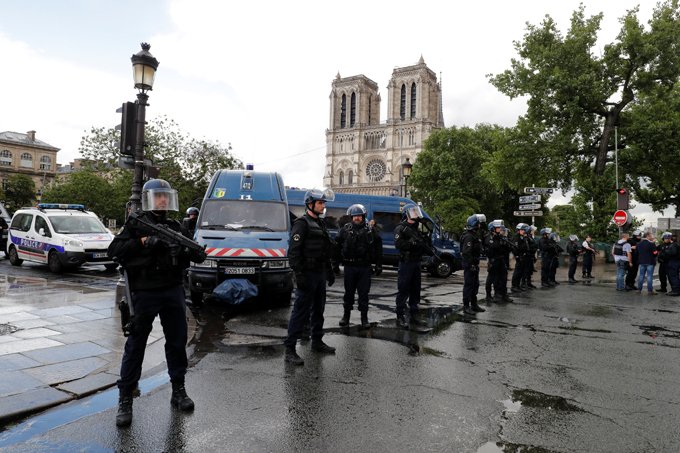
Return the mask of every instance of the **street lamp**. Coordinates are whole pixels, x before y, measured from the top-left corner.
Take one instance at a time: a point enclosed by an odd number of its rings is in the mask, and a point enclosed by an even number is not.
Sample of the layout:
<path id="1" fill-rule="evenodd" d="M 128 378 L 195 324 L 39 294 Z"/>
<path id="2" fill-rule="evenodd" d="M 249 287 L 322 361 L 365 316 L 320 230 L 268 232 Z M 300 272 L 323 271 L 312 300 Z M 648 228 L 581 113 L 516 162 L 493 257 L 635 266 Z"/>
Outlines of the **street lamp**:
<path id="1" fill-rule="evenodd" d="M 410 158 L 406 158 L 406 160 L 402 165 L 402 172 L 404 179 L 404 197 L 408 197 L 407 184 L 408 178 L 410 177 L 413 165 L 413 164 L 410 163 Z"/>
<path id="2" fill-rule="evenodd" d="M 145 120 L 145 109 L 147 105 L 148 98 L 147 91 L 151 91 L 153 86 L 156 71 L 159 64 L 158 60 L 149 52 L 151 46 L 147 43 L 141 43 L 142 50 L 131 57 L 133 69 L 134 87 L 140 91 L 137 96 L 136 109 L 136 137 L 134 151 L 134 158 L 135 162 L 134 173 L 132 188 L 132 193 L 129 200 L 132 213 L 141 210 L 141 193 L 144 170 Z"/>

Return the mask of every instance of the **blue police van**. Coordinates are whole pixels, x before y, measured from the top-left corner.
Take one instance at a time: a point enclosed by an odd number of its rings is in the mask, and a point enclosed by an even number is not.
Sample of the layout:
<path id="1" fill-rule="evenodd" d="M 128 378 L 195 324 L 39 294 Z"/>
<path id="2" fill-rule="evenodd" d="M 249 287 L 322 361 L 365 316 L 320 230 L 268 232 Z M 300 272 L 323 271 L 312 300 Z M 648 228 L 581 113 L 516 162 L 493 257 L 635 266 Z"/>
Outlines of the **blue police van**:
<path id="1" fill-rule="evenodd" d="M 290 217 L 285 188 L 281 175 L 273 172 L 256 172 L 249 167 L 245 170 L 221 170 L 215 173 L 206 192 L 197 222 L 194 239 L 200 244 L 206 246 L 207 259 L 202 263 L 193 263 L 187 272 L 191 298 L 193 304 L 200 304 L 205 294 L 210 294 L 224 279 L 246 279 L 257 286 L 259 295 L 281 303 L 290 303 L 293 286 L 293 276 L 287 256 L 290 225 Z"/>
<path id="2" fill-rule="evenodd" d="M 346 215 L 347 208 L 356 203 L 364 205 L 367 210 L 367 220 L 375 220 L 379 230 L 383 245 L 383 265 L 398 265 L 398 253 L 394 241 L 394 230 L 402 219 L 402 208 L 407 204 L 415 202 L 407 198 L 391 196 L 382 196 L 336 193 L 334 201 L 326 203 L 327 212 L 325 219 L 331 235 L 336 235 L 341 227 L 352 219 Z M 425 220 L 420 224 L 420 228 L 425 228 L 432 232 L 432 244 L 441 260 L 437 265 L 424 264 L 431 275 L 443 278 L 462 268 L 459 244 L 449 239 L 447 234 L 443 232 L 439 223 L 434 221 L 423 209 Z M 286 190 L 289 208 L 293 216 L 298 217 L 304 214 L 305 210 L 304 203 L 305 190 L 293 189 Z"/>

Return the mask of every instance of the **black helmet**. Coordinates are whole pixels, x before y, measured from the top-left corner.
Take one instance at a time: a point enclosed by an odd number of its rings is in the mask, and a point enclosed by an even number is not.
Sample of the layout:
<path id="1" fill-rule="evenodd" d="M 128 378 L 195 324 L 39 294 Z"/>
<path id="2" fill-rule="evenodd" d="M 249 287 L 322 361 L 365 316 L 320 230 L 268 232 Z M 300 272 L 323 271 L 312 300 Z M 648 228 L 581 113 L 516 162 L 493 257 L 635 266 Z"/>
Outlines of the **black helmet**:
<path id="1" fill-rule="evenodd" d="M 326 189 L 322 190 L 318 189 L 312 189 L 305 192 L 304 202 L 306 206 L 315 201 L 334 201 L 335 197 L 334 192 L 330 189 Z"/>
<path id="2" fill-rule="evenodd" d="M 195 207 L 191 207 L 186 210 L 186 214 L 187 216 L 194 215 L 198 216 L 199 214 L 199 209 Z"/>
<path id="3" fill-rule="evenodd" d="M 178 211 L 177 191 L 172 188 L 168 182 L 162 179 L 151 179 L 144 184 L 141 195 L 142 209 L 144 211 L 170 211 L 168 210 Z"/>
<path id="4" fill-rule="evenodd" d="M 361 204 L 353 204 L 347 209 L 346 214 L 349 216 L 362 216 L 365 218 L 367 214 L 367 211 L 365 207 Z"/>

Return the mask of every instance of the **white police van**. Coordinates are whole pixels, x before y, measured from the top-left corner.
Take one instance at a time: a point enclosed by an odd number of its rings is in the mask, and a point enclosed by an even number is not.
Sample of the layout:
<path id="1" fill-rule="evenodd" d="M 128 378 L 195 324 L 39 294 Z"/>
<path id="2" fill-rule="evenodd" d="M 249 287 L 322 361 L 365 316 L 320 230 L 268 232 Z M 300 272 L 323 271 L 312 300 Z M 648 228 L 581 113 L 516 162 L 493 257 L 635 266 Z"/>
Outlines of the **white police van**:
<path id="1" fill-rule="evenodd" d="M 34 208 L 23 208 L 15 212 L 10 225 L 6 251 L 12 265 L 20 266 L 24 260 L 46 264 L 52 272 L 59 272 L 66 268 L 74 268 L 86 263 L 104 265 L 108 271 L 115 269 L 118 265 L 111 261 L 107 254 L 107 250 L 114 237 L 93 212 L 85 211 L 84 205 L 43 203 Z"/>

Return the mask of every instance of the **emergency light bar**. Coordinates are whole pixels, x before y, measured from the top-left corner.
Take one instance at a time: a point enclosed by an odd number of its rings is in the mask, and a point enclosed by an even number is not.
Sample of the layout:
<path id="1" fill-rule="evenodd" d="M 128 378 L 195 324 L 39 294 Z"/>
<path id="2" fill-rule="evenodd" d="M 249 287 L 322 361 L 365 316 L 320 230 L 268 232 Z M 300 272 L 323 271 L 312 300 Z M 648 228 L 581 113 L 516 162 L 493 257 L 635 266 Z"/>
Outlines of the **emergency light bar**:
<path id="1" fill-rule="evenodd" d="M 68 209 L 84 211 L 86 207 L 82 204 L 70 204 L 50 203 L 42 203 L 38 204 L 38 209 Z"/>

